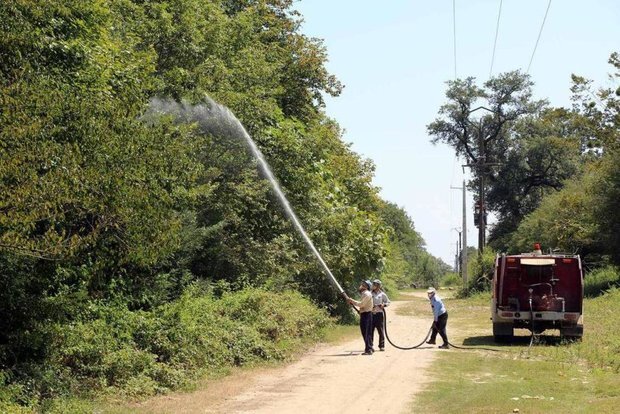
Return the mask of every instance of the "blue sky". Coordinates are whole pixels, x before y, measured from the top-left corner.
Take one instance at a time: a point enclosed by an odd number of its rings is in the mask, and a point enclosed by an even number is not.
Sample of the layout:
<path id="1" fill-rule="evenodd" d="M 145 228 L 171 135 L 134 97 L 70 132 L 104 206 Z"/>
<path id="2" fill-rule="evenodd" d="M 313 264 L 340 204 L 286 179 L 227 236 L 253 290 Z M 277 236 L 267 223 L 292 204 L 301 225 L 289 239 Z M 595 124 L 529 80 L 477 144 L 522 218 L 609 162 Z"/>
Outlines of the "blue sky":
<path id="1" fill-rule="evenodd" d="M 381 196 L 405 209 L 426 241 L 429 252 L 452 265 L 458 235 L 452 228 L 461 227 L 461 193 L 449 186 L 460 186 L 464 176 L 452 149 L 444 145 L 431 145 L 425 127 L 436 118 L 438 109 L 445 101 L 445 81 L 454 79 L 453 18 L 453 2 L 449 0 L 387 0 L 382 2 L 365 0 L 299 0 L 293 5 L 304 17 L 302 32 L 309 36 L 323 39 L 329 55 L 328 69 L 346 86 L 340 97 L 326 99 L 326 112 L 346 130 L 344 139 L 361 155 L 374 161 L 376 168 L 375 185 L 381 187 Z M 534 90 L 536 98 L 547 98 L 553 106 L 570 106 L 570 74 L 574 73 L 593 79 L 600 85 L 608 85 L 608 57 L 614 51 L 620 51 L 620 0 L 554 0 L 551 5 L 529 73 L 535 83 Z M 500 0 L 456 0 L 456 66 L 458 77 L 474 76 L 481 83 L 489 78 Z M 516 69 L 527 69 L 548 4 L 548 0 L 503 0 L 493 74 Z M 477 229 L 472 226 L 471 198 L 468 202 L 468 245 L 477 246 Z"/>

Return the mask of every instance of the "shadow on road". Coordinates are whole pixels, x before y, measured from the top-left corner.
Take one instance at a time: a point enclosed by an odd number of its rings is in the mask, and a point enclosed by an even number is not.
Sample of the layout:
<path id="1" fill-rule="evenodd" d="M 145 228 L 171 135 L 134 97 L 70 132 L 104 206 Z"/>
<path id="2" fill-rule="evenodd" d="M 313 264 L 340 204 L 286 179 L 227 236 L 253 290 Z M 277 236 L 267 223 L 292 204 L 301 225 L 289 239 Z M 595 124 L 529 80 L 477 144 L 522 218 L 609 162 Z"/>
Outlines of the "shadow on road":
<path id="1" fill-rule="evenodd" d="M 529 346 L 531 338 L 530 336 L 514 336 L 510 342 L 502 343 L 496 343 L 492 335 L 486 335 L 484 336 L 476 336 L 468 337 L 463 340 L 463 345 L 468 346 L 494 346 L 499 347 L 522 346 Z M 547 335 L 537 335 L 534 339 L 533 346 L 539 345 L 542 346 L 552 346 L 566 344 L 559 336 Z"/>
<path id="2" fill-rule="evenodd" d="M 344 352 L 333 354 L 322 354 L 319 356 L 326 357 L 346 357 L 357 356 L 361 355 L 364 351 L 344 351 Z"/>

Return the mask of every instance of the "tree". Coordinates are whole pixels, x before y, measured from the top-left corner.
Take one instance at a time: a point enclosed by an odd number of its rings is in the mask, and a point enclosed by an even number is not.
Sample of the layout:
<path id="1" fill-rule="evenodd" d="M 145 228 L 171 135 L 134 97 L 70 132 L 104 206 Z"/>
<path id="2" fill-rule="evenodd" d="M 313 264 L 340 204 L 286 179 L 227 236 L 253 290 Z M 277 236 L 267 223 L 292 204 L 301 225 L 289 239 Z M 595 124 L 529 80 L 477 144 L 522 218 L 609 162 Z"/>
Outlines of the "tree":
<path id="1" fill-rule="evenodd" d="M 573 176 L 579 171 L 582 159 L 579 147 L 579 136 L 571 113 L 563 109 L 547 109 L 538 116 L 524 117 L 515 123 L 510 139 L 511 144 L 505 150 L 503 162 L 494 169 L 490 175 L 491 184 L 487 196 L 487 204 L 491 210 L 497 212 L 498 220 L 491 230 L 488 242 L 498 251 L 505 251 L 508 246 L 508 238 L 525 216 L 536 209 L 545 195 L 560 190 L 564 185 L 564 181 Z"/>
<path id="2" fill-rule="evenodd" d="M 389 255 L 386 259 L 386 273 L 393 276 L 388 276 L 399 282 L 399 287 L 405 287 L 418 280 L 419 276 L 419 265 L 426 252 L 424 248 L 425 243 L 422 237 L 415 229 L 413 221 L 404 210 L 404 209 L 391 202 L 383 202 L 380 213 L 383 222 L 389 229 L 389 236 L 390 242 Z"/>
<path id="3" fill-rule="evenodd" d="M 531 250 L 532 241 L 540 242 L 545 248 L 558 249 L 562 251 L 571 253 L 578 252 L 585 256 L 602 251 L 598 235 L 600 228 L 593 214 L 593 208 L 595 201 L 595 188 L 601 183 L 600 167 L 591 166 L 584 175 L 571 180 L 561 191 L 551 194 L 544 198 L 539 207 L 523 219 L 514 233 L 511 240 L 512 253 Z"/>
<path id="4" fill-rule="evenodd" d="M 350 315 L 350 310 L 337 295 L 283 213 L 238 136 L 202 130 L 199 124 L 179 122 L 171 116 L 152 117 L 154 97 L 204 104 L 206 95 L 229 107 L 238 116 L 268 160 L 303 224 L 335 275 L 348 290 L 391 265 L 392 272 L 401 272 L 403 261 L 422 258 L 416 266 L 432 279 L 442 263 L 423 251 L 423 242 L 402 210 L 382 217 L 382 202 L 372 181 L 375 165 L 352 151 L 342 140 L 342 130 L 321 111 L 323 93 L 337 95 L 342 85 L 325 69 L 326 54 L 320 41 L 302 36 L 291 0 L 260 0 L 48 1 L 0 2 L 0 292 L 0 366 L 10 368 L 0 374 L 20 395 L 20 401 L 33 401 L 40 395 L 71 394 L 71 381 L 92 381 L 91 372 L 79 371 L 79 379 L 69 378 L 80 370 L 73 358 L 50 358 L 84 351 L 77 333 L 70 353 L 64 355 L 48 334 L 69 331 L 81 325 L 103 330 L 101 338 L 141 336 L 143 317 L 182 297 L 184 291 L 207 292 L 240 289 L 249 285 L 298 290 L 322 306 L 337 304 L 339 315 Z M 129 314 L 142 322 L 115 331 L 114 322 Z M 397 229 L 390 240 L 390 221 Z M 190 283 L 208 288 L 187 289 Z M 121 318 L 106 319 L 118 311 Z"/>
<path id="5" fill-rule="evenodd" d="M 515 144 L 513 129 L 518 120 L 524 117 L 537 115 L 545 106 L 547 102 L 533 100 L 531 88 L 533 84 L 527 75 L 517 71 L 502 74 L 485 82 L 483 88 L 476 86 L 474 78 L 460 79 L 448 82 L 448 89 L 446 93 L 448 100 L 439 110 L 439 117 L 427 127 L 433 143 L 442 142 L 454 147 L 457 155 L 465 158 L 475 178 L 469 185 L 477 195 L 479 237 L 479 248 L 481 252 L 485 242 L 485 232 L 487 208 L 486 199 L 486 185 L 489 178 L 491 187 L 497 185 L 497 180 L 494 180 L 493 167 L 506 162 L 507 155 Z M 481 110 L 486 112 L 477 119 L 472 119 L 474 113 Z"/>
<path id="6" fill-rule="evenodd" d="M 438 110 L 440 117 L 427 126 L 429 134 L 434 137 L 431 142 L 448 144 L 454 148 L 458 156 L 463 156 L 468 162 L 475 164 L 497 160 L 501 158 L 501 151 L 505 148 L 510 128 L 515 121 L 525 115 L 534 114 L 544 107 L 545 101 L 533 101 L 531 89 L 533 84 L 527 75 L 516 71 L 503 74 L 486 82 L 483 89 L 476 86 L 474 77 L 447 82 L 448 86 L 446 96 L 449 101 Z M 480 116 L 476 121 L 471 114 L 479 109 L 484 109 L 489 112 Z M 489 105 L 483 107 L 477 104 Z"/>
<path id="7" fill-rule="evenodd" d="M 440 259 L 433 256 L 427 252 L 423 252 L 416 265 L 416 278 L 415 280 L 416 284 L 424 284 L 430 286 L 438 286 L 439 282 L 444 275 L 452 269 L 452 267 L 444 262 Z"/>
<path id="8" fill-rule="evenodd" d="M 620 151 L 611 151 L 605 159 L 602 168 L 604 179 L 598 186 L 593 189 L 596 195 L 596 201 L 594 204 L 594 213 L 599 225 L 601 242 L 602 242 L 601 251 L 610 255 L 612 260 L 616 265 L 620 265 L 620 209 L 617 207 L 620 199 Z"/>
<path id="9" fill-rule="evenodd" d="M 591 152 L 598 154 L 605 150 L 615 151 L 620 149 L 620 134 L 618 126 L 620 122 L 620 55 L 617 51 L 610 55 L 609 62 L 616 71 L 609 75 L 610 83 L 616 85 L 605 88 L 594 89 L 592 81 L 576 75 L 572 75 L 573 84 L 571 88 L 574 112 L 583 131 L 581 143 L 583 152 Z"/>
<path id="10" fill-rule="evenodd" d="M 600 174 L 600 178 L 596 186 L 591 190 L 593 194 L 592 210 L 594 215 L 594 221 L 598 226 L 599 253 L 608 255 L 615 264 L 620 264 L 620 219 L 618 205 L 620 182 L 620 117 L 620 55 L 617 51 L 610 55 L 609 62 L 614 71 L 609 76 L 610 86 L 594 89 L 593 82 L 573 74 L 573 110 L 576 121 L 583 132 L 581 142 L 583 152 L 596 158 L 600 158 L 600 162 L 595 161 L 592 169 Z"/>

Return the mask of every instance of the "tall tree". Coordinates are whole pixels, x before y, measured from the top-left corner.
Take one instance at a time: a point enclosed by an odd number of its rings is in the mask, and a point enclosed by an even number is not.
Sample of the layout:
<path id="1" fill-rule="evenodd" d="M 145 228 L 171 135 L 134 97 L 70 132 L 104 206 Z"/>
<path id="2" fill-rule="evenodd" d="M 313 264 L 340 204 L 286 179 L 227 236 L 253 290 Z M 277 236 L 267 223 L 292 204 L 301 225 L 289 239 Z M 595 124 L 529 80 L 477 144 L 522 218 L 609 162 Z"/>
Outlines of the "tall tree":
<path id="1" fill-rule="evenodd" d="M 564 181 L 576 174 L 579 170 L 582 158 L 579 147 L 579 132 L 574 123 L 574 118 L 569 111 L 562 109 L 547 109 L 538 116 L 525 117 L 516 122 L 510 140 L 511 144 L 505 150 L 503 162 L 494 169 L 490 176 L 491 183 L 487 196 L 487 204 L 491 210 L 497 212 L 498 220 L 491 229 L 488 242 L 498 251 L 506 251 L 510 233 L 516 229 L 520 221 L 528 214 L 537 208 L 545 195 L 560 190 L 564 185 Z"/>
<path id="2" fill-rule="evenodd" d="M 407 214 L 404 209 L 391 202 L 383 202 L 380 213 L 383 222 L 389 229 L 389 233 L 390 245 L 388 249 L 388 255 L 386 259 L 387 267 L 384 273 L 395 281 L 402 287 L 408 286 L 412 283 L 421 280 L 420 270 L 423 259 L 425 259 L 426 252 L 424 248 L 425 243 L 422 237 L 415 229 L 413 220 Z"/>
<path id="3" fill-rule="evenodd" d="M 487 185 L 492 188 L 499 185 L 494 172 L 494 168 L 507 162 L 510 150 L 515 146 L 514 128 L 517 121 L 527 116 L 535 116 L 545 107 L 546 101 L 532 99 L 532 83 L 527 75 L 517 71 L 501 74 L 484 83 L 483 87 L 477 87 L 474 78 L 460 79 L 449 81 L 446 96 L 449 101 L 440 108 L 438 118 L 427 127 L 433 143 L 441 142 L 452 146 L 458 156 L 464 157 L 467 163 L 472 169 L 474 180 L 469 182 L 469 186 L 477 196 L 477 202 L 479 234 L 479 248 L 484 247 L 487 209 L 499 209 L 497 205 L 486 205 Z"/>
<path id="4" fill-rule="evenodd" d="M 614 71 L 609 76 L 610 86 L 595 89 L 592 81 L 576 75 L 572 75 L 573 84 L 571 88 L 573 104 L 573 111 L 579 118 L 580 126 L 584 131 L 581 142 L 583 152 L 591 152 L 598 154 L 606 150 L 613 151 L 620 150 L 620 112 L 620 52 L 613 52 L 608 61 Z"/>

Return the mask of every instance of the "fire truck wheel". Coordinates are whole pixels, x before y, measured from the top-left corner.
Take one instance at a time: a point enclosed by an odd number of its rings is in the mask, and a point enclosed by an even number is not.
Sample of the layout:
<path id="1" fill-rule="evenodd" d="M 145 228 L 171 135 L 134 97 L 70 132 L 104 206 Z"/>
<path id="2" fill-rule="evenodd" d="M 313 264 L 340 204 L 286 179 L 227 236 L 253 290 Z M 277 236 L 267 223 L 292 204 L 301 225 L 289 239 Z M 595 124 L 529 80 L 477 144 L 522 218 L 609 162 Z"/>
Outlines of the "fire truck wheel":
<path id="1" fill-rule="evenodd" d="M 504 343 L 511 342 L 513 338 L 514 333 L 512 324 L 500 323 L 493 323 L 493 331 L 494 341 L 498 343 Z"/>

